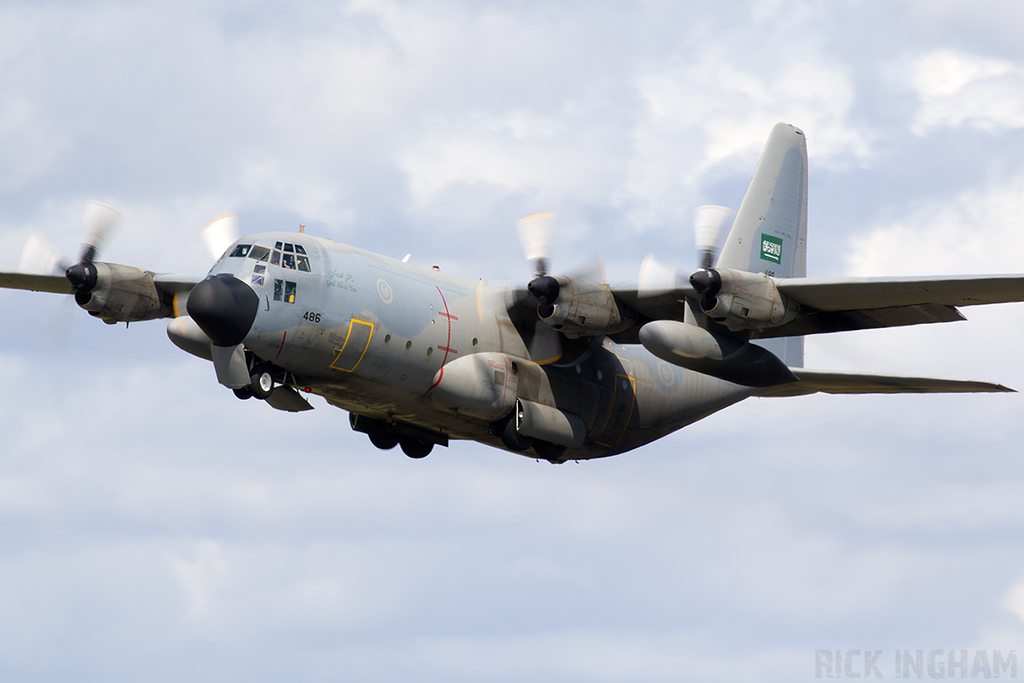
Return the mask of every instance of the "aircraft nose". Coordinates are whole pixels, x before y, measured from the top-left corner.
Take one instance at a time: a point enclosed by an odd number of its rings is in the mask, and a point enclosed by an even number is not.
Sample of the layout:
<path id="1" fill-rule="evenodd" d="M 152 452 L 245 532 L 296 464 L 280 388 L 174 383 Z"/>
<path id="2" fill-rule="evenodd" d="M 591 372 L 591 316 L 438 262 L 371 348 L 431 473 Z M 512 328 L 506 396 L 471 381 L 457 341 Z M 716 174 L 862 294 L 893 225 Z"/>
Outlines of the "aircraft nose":
<path id="1" fill-rule="evenodd" d="M 251 328 L 257 313 L 260 301 L 259 297 L 248 285 L 229 274 L 224 273 L 210 276 L 194 286 L 188 297 L 186 307 L 188 314 L 211 340 L 216 346 L 234 346 L 241 343 Z"/>

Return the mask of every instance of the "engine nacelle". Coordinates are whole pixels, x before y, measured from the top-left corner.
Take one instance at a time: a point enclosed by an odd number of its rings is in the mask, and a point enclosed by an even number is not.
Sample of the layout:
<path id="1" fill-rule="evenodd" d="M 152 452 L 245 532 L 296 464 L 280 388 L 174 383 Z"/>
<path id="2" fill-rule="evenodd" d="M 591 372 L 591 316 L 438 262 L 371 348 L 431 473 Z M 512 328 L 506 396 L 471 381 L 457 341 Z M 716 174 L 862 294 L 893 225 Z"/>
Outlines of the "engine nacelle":
<path id="1" fill-rule="evenodd" d="M 435 385 L 430 392 L 432 404 L 436 408 L 457 412 L 486 421 L 494 421 L 509 414 L 513 409 L 518 393 L 518 363 L 504 353 L 486 352 L 462 357 L 448 363 L 435 375 Z"/>
<path id="2" fill-rule="evenodd" d="M 558 282 L 558 295 L 553 304 L 546 306 L 542 305 L 537 308 L 540 319 L 569 338 L 590 337 L 620 332 L 631 327 L 635 321 L 635 313 L 619 304 L 613 295 L 609 286 L 598 282 L 561 276 L 553 278 Z"/>
<path id="3" fill-rule="evenodd" d="M 85 310 L 109 323 L 149 320 L 173 315 L 170 305 L 164 302 L 161 293 L 155 285 L 152 272 L 135 267 L 109 263 L 97 262 L 87 264 L 86 268 L 95 270 L 87 275 L 91 279 L 95 274 L 95 285 L 88 291 L 78 291 L 75 295 L 76 302 Z"/>
<path id="4" fill-rule="evenodd" d="M 780 293 L 772 278 L 764 274 L 727 269 L 697 271 L 707 280 L 706 290 L 702 292 L 699 301 L 700 309 L 715 321 L 733 331 L 761 329 L 780 326 L 795 320 L 799 313 L 799 305 Z"/>

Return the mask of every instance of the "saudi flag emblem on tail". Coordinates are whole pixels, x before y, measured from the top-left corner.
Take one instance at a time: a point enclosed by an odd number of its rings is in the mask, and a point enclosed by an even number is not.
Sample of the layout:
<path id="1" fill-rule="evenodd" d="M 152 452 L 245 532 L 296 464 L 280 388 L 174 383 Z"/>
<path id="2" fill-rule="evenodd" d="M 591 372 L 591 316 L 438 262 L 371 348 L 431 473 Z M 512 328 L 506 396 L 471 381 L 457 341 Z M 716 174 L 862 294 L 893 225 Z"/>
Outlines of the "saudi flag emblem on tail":
<path id="1" fill-rule="evenodd" d="M 781 264 L 782 250 L 782 239 L 774 236 L 761 234 L 761 259 L 773 262 L 777 264 Z"/>

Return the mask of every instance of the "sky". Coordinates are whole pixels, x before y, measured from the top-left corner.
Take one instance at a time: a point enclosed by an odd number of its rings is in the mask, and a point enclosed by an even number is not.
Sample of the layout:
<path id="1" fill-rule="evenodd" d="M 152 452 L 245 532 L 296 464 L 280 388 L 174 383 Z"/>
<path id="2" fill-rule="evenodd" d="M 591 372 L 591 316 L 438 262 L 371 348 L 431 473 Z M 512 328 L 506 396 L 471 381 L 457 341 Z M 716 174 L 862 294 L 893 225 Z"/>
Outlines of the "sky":
<path id="1" fill-rule="evenodd" d="M 78 311 L 63 350 L 37 337 L 65 304 L 55 295 L 1 291 L 0 301 L 0 679 L 7 681 L 553 681 L 638 682 L 819 680 L 839 649 L 845 675 L 897 677 L 896 653 L 921 651 L 939 665 L 1014 655 L 1024 677 L 1024 399 L 1019 395 L 809 397 L 749 400 L 636 451 L 604 460 L 554 466 L 471 443 L 454 443 L 421 461 L 377 450 L 325 401 L 297 416 L 236 398 L 217 383 L 211 366 L 174 348 L 161 321 L 110 327 Z M 1024 4 L 1010 1 L 666 2 L 245 2 L 225 0 L 132 2 L 0 2 L 0 269 L 14 270 L 24 241 L 36 230 L 75 255 L 88 200 L 108 202 L 124 214 L 101 259 L 196 276 L 211 267 L 197 231 L 220 214 L 237 211 L 243 231 L 297 228 L 472 279 L 526 280 L 532 272 L 515 238 L 514 221 L 540 211 L 558 214 L 553 268 L 569 271 L 603 257 L 610 281 L 633 280 L 646 253 L 686 271 L 696 262 L 691 223 L 698 204 L 738 206 L 768 133 L 781 120 L 805 130 L 810 161 L 808 272 L 812 277 L 1024 273 Z M 807 367 L 985 380 L 1024 390 L 1024 305 L 966 308 L 967 323 L 819 336 L 807 340 Z"/>

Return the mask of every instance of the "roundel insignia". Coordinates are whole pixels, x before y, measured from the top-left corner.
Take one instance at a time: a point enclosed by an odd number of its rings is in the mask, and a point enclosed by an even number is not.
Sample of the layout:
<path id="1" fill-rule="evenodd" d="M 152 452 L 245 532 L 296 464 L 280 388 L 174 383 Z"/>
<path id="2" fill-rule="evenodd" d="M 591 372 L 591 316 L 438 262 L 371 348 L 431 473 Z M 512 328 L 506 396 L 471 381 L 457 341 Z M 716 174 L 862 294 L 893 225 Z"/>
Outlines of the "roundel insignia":
<path id="1" fill-rule="evenodd" d="M 658 379 L 659 383 L 666 388 L 672 388 L 676 382 L 676 376 L 675 371 L 672 366 L 665 362 L 660 362 L 658 368 Z"/>
<path id="2" fill-rule="evenodd" d="M 390 304 L 393 300 L 393 292 L 390 285 L 384 279 L 378 279 L 377 284 L 377 291 L 382 301 L 386 304 Z"/>

